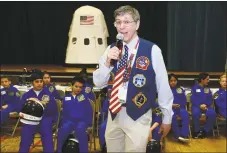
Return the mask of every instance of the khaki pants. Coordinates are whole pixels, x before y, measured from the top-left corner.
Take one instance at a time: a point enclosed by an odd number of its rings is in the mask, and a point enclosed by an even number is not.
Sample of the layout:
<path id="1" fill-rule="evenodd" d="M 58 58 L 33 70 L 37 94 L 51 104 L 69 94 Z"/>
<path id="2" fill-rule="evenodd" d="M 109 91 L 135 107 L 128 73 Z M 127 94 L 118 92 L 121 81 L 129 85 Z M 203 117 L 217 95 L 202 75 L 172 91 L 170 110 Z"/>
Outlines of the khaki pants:
<path id="1" fill-rule="evenodd" d="M 150 127 L 152 118 L 152 113 L 150 109 L 146 114 L 145 114 L 135 121 L 128 116 L 126 111 L 126 107 L 122 107 L 120 111 L 117 115 L 115 119 L 112 121 L 111 115 L 109 112 L 108 117 L 108 118 L 105 136 L 107 148 L 107 152 L 146 152 L 146 148 L 148 140 L 149 132 Z"/>

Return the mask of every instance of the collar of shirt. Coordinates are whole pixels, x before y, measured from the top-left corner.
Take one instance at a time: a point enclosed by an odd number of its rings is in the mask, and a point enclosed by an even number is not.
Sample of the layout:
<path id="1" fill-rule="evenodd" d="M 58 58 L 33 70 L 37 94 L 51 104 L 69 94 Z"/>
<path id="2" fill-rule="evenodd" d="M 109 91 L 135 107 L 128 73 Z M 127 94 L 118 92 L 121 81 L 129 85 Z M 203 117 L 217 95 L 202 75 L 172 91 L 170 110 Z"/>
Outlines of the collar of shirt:
<path id="1" fill-rule="evenodd" d="M 128 60 L 133 50 L 136 45 L 139 38 L 137 35 L 135 38 L 134 38 L 128 43 L 123 42 L 123 45 L 127 45 L 128 49 L 128 56 L 129 54 L 128 58 Z"/>

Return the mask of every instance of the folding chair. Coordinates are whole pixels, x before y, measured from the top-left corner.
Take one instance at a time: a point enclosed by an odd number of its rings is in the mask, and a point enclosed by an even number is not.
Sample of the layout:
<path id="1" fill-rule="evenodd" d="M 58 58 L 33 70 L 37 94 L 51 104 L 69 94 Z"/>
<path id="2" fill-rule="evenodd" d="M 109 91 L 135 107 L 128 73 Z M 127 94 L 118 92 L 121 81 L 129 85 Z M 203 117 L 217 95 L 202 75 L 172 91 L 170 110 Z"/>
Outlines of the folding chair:
<path id="1" fill-rule="evenodd" d="M 17 120 L 15 124 L 8 124 L 4 126 L 0 127 L 3 129 L 13 129 L 12 132 L 13 133 L 4 133 L 13 137 L 18 126 L 20 122 L 20 118 L 19 113 L 15 112 L 10 112 L 9 117 L 9 122 L 13 120 Z M 19 90 L 20 98 L 21 99 L 23 95 L 26 91 L 23 91 Z"/>
<path id="2" fill-rule="evenodd" d="M 91 153 L 92 145 L 93 143 L 94 145 L 94 150 L 96 150 L 96 143 L 95 128 L 95 124 L 96 126 L 95 121 L 95 116 L 96 112 L 95 111 L 95 107 L 96 107 L 94 102 L 90 100 L 89 100 L 92 107 L 93 114 L 92 123 L 92 127 L 87 129 L 87 131 L 89 135 L 90 140 L 89 141 L 89 149 Z"/>
<path id="3" fill-rule="evenodd" d="M 225 129 L 226 129 L 226 118 L 225 118 L 219 114 L 217 108 L 215 104 L 215 99 L 213 99 L 214 105 L 213 104 L 216 114 L 216 121 L 215 119 L 216 129 L 215 127 L 214 132 L 216 132 L 218 137 L 220 137 L 220 132 L 219 125 L 224 125 Z M 226 130 L 224 131 L 226 132 Z"/>
<path id="4" fill-rule="evenodd" d="M 62 99 L 65 95 L 65 92 L 62 90 L 57 89 L 57 91 L 59 94 Z"/>

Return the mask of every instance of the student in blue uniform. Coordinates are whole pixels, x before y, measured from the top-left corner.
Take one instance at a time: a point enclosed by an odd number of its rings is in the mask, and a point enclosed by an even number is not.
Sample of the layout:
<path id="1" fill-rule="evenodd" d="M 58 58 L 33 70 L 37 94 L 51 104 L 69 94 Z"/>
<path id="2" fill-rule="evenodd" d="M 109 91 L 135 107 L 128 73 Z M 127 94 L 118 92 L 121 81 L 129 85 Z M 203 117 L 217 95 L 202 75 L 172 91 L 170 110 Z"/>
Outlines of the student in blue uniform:
<path id="1" fill-rule="evenodd" d="M 215 122 L 216 114 L 212 106 L 212 93 L 210 89 L 207 86 L 209 82 L 209 74 L 205 73 L 200 73 L 198 77 L 198 84 L 196 84 L 191 88 L 192 96 L 191 94 L 192 110 L 192 117 L 194 128 L 194 138 L 205 138 L 207 134 L 207 133 L 211 131 Z M 200 128 L 200 118 L 203 112 L 206 116 L 205 126 L 202 128 Z"/>
<path id="2" fill-rule="evenodd" d="M 62 149 L 63 145 L 67 138 L 69 134 L 75 131 L 75 134 L 78 139 L 79 143 L 79 148 L 81 153 L 88 152 L 88 139 L 86 131 L 88 127 L 91 127 L 92 123 L 92 108 L 87 96 L 87 95 L 82 92 L 81 92 L 85 84 L 85 82 L 83 78 L 79 77 L 74 77 L 72 83 L 72 93 L 64 97 L 63 101 L 62 120 L 61 127 L 59 128 L 57 142 L 57 152 L 62 152 Z"/>
<path id="3" fill-rule="evenodd" d="M 0 89 L 1 93 L 0 104 L 0 123 L 2 124 L 6 124 L 9 117 L 10 112 L 18 112 L 21 104 L 19 91 L 11 84 L 11 82 L 10 78 L 6 76 L 2 76 L 1 79 L 1 84 L 3 87 L 4 88 Z"/>
<path id="4" fill-rule="evenodd" d="M 95 100 L 95 95 L 93 91 L 93 85 L 89 84 L 88 81 L 88 74 L 86 68 L 84 68 L 80 71 L 80 75 L 79 73 L 80 77 L 81 77 L 85 80 L 85 84 L 82 91 L 83 92 L 87 94 L 88 98 L 94 102 L 95 102 L 96 98 Z"/>
<path id="5" fill-rule="evenodd" d="M 62 100 L 62 99 L 56 89 L 54 85 L 52 84 L 51 83 L 51 78 L 50 74 L 46 71 L 44 71 L 43 74 L 43 79 L 44 87 L 46 87 L 53 95 L 55 99 L 57 99 Z"/>
<path id="6" fill-rule="evenodd" d="M 102 151 L 102 152 L 106 152 L 105 149 L 106 151 L 105 147 L 106 147 L 105 137 L 105 133 L 107 121 L 108 113 L 109 102 L 109 98 L 108 95 L 106 99 L 104 99 L 102 108 L 101 113 L 101 117 L 103 120 L 101 124 L 100 123 L 99 132 L 99 139 L 100 147 Z"/>
<path id="7" fill-rule="evenodd" d="M 34 101 L 38 99 L 44 105 L 45 109 L 44 108 L 44 113 L 40 122 L 39 125 L 36 125 L 31 122 L 24 123 L 22 126 L 21 133 L 21 138 L 19 152 L 21 153 L 28 152 L 34 138 L 34 135 L 37 131 L 38 128 L 40 133 L 43 147 L 43 152 L 50 153 L 50 152 L 54 152 L 54 148 L 52 134 L 52 128 L 55 118 L 56 117 L 58 112 L 56 102 L 54 98 L 50 92 L 43 87 L 43 74 L 40 72 L 36 72 L 31 75 L 31 79 L 33 86 L 33 88 L 31 89 L 22 96 L 22 102 L 24 102 L 28 100 Z"/>
<path id="8" fill-rule="evenodd" d="M 189 115 L 186 109 L 186 98 L 184 89 L 180 87 L 177 85 L 178 81 L 178 79 L 176 75 L 174 74 L 170 74 L 169 77 L 169 84 L 171 88 L 174 98 L 173 104 L 173 108 L 174 114 L 172 120 L 172 129 L 174 133 L 176 139 L 183 142 L 188 142 L 189 140 Z M 179 117 L 181 117 L 181 122 L 182 126 L 180 130 L 177 119 Z"/>
<path id="9" fill-rule="evenodd" d="M 216 111 L 217 114 L 225 118 L 226 118 L 226 109 L 227 111 L 226 102 L 227 104 L 226 97 L 226 87 L 227 83 L 226 74 L 224 74 L 220 76 L 220 82 L 219 80 L 220 86 L 220 87 L 218 91 L 214 94 L 215 103 Z"/>
<path id="10" fill-rule="evenodd" d="M 148 147 L 146 152 L 153 152 L 157 153 L 161 152 L 161 145 L 160 143 L 162 134 L 160 133 L 159 133 L 161 122 L 162 124 L 162 116 L 163 114 L 160 109 L 158 105 L 157 100 L 155 101 L 157 102 L 152 103 L 152 121 L 151 126 L 149 134 L 150 133 L 148 140 L 149 138 L 150 144 L 149 144 L 150 146 L 148 151 Z"/>

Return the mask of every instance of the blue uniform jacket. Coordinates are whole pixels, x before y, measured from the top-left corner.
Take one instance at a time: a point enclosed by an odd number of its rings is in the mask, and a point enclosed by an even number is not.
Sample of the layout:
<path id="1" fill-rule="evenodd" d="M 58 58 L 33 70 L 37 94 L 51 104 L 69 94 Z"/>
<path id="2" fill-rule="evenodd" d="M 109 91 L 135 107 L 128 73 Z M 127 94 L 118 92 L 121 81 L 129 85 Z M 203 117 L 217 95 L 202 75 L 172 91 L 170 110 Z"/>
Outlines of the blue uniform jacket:
<path id="1" fill-rule="evenodd" d="M 44 87 L 48 89 L 46 90 L 49 90 L 53 95 L 55 99 L 57 99 L 62 100 L 62 99 L 57 91 L 55 86 L 51 84 L 46 85 Z"/>
<path id="2" fill-rule="evenodd" d="M 217 112 L 218 113 L 222 115 L 226 115 L 226 109 L 227 111 L 226 102 L 226 93 L 227 91 L 225 89 L 221 89 L 221 87 L 214 95 L 216 108 Z"/>
<path id="3" fill-rule="evenodd" d="M 63 110 L 62 114 L 63 120 L 70 120 L 74 122 L 84 122 L 89 126 L 93 125 L 92 124 L 92 116 L 93 114 L 92 107 L 89 100 L 86 95 L 81 93 L 74 98 L 75 97 L 71 94 L 66 95 L 63 100 Z"/>
<path id="4" fill-rule="evenodd" d="M 197 84 L 196 84 L 192 87 L 191 91 L 192 93 L 191 97 L 192 107 L 195 107 L 200 108 L 200 105 L 205 104 L 208 106 L 206 107 L 211 107 L 212 103 L 212 93 L 210 89 L 206 87 L 202 87 L 201 85 Z"/>
<path id="5" fill-rule="evenodd" d="M 36 94 L 33 89 L 31 89 L 22 96 L 22 103 L 27 102 L 25 101 L 29 98 L 36 98 L 40 100 L 40 101 L 44 100 L 41 98 L 48 96 L 49 96 L 49 102 L 45 107 L 43 117 L 51 117 L 56 118 L 56 117 L 58 114 L 57 104 L 55 100 L 53 95 L 45 88 L 42 89 L 44 90 L 41 90 L 38 96 Z"/>
<path id="6" fill-rule="evenodd" d="M 173 104 L 179 104 L 181 109 L 185 109 L 186 103 L 186 99 L 185 92 L 182 88 L 178 87 L 180 88 L 171 88 L 174 98 Z M 174 113 L 176 110 L 176 108 L 173 108 Z"/>
<path id="7" fill-rule="evenodd" d="M 13 85 L 9 85 L 11 86 L 8 88 L 4 88 L 0 89 L 1 93 L 0 103 L 0 107 L 2 107 L 2 106 L 7 104 L 9 108 L 10 106 L 13 110 L 18 111 L 19 111 L 21 104 L 22 104 L 20 100 L 20 96 L 19 92 L 17 88 L 13 87 Z"/>
<path id="8" fill-rule="evenodd" d="M 93 86 L 87 83 L 86 83 L 82 91 L 83 93 L 87 94 L 87 97 L 94 102 L 95 102 L 95 96 L 92 90 L 93 88 Z"/>

